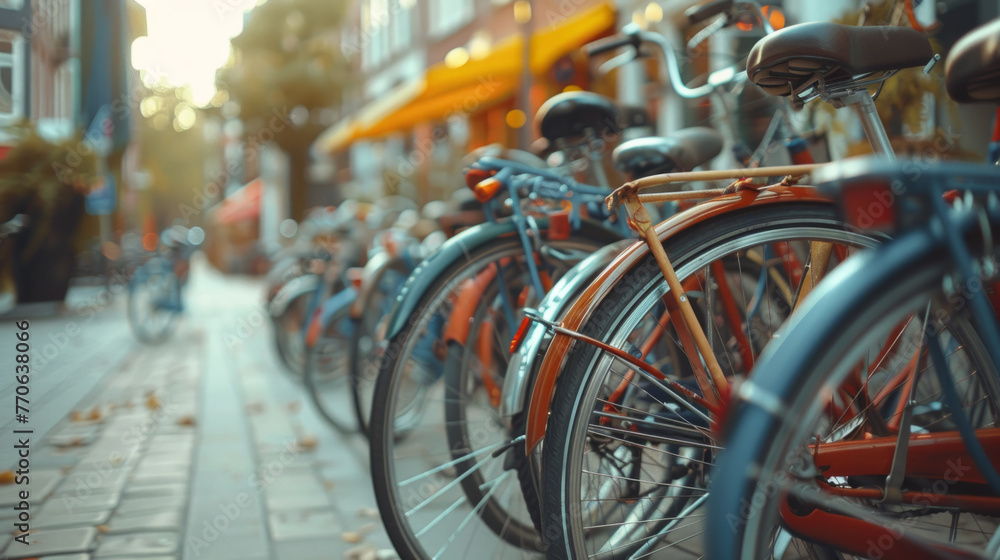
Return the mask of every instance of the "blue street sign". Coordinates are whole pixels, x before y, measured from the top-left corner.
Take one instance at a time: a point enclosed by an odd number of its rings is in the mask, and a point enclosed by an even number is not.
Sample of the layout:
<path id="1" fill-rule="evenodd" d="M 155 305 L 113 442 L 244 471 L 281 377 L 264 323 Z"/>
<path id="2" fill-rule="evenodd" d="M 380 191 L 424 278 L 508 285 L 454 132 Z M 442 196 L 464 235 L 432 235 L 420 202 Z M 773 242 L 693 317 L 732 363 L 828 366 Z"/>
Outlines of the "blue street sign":
<path id="1" fill-rule="evenodd" d="M 115 180 L 113 174 L 109 172 L 104 175 L 104 181 L 102 185 L 97 188 L 92 190 L 85 198 L 85 204 L 86 212 L 91 215 L 108 215 L 112 213 L 117 204 L 117 197 Z"/>

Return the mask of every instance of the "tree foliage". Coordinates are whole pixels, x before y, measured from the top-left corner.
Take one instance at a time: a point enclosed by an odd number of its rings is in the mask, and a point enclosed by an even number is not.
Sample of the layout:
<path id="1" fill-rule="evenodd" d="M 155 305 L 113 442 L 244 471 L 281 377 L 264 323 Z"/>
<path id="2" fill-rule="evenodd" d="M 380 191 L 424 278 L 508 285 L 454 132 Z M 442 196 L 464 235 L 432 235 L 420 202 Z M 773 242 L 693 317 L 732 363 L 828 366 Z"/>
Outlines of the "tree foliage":
<path id="1" fill-rule="evenodd" d="M 227 91 L 230 99 L 237 102 L 249 135 L 269 125 L 275 116 L 287 117 L 296 108 L 308 118 L 295 120 L 293 126 L 275 130 L 275 141 L 287 152 L 306 149 L 325 127 L 319 116 L 320 110 L 336 106 L 340 102 L 343 83 L 347 75 L 347 65 L 339 47 L 339 30 L 343 17 L 343 3 L 323 0 L 270 0 L 250 12 L 245 28 L 232 42 L 235 53 L 235 63 L 219 72 L 220 88 Z"/>

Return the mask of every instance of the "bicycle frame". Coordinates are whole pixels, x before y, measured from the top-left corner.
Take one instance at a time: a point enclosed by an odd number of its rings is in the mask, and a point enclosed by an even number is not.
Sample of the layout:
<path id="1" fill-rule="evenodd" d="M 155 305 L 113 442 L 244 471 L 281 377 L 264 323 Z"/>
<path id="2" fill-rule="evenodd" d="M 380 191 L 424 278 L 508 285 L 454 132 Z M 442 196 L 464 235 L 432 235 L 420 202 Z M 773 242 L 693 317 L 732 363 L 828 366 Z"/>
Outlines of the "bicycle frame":
<path id="1" fill-rule="evenodd" d="M 627 184 L 628 190 L 619 189 L 609 199 L 613 205 L 624 194 L 641 204 L 635 208 L 640 211 L 642 202 L 714 197 L 668 219 L 653 227 L 646 217 L 639 215 L 639 219 L 646 219 L 642 241 L 634 244 L 615 259 L 583 293 L 562 318 L 561 325 L 566 332 L 576 332 L 601 300 L 627 271 L 634 267 L 651 252 L 653 242 L 662 249 L 662 241 L 692 226 L 733 211 L 753 206 L 807 202 L 834 203 L 832 198 L 819 192 L 815 187 L 790 184 L 790 180 L 764 187 L 756 187 L 743 180 L 749 177 L 759 177 L 802 174 L 817 169 L 819 165 L 807 165 L 776 168 L 680 173 L 654 176 Z M 530 451 L 539 444 L 544 435 L 549 405 L 562 366 L 574 338 L 564 332 L 554 334 L 548 350 L 543 359 L 527 402 L 526 448 Z M 724 178 L 734 178 L 739 180 L 728 189 L 655 194 L 639 194 L 639 190 L 679 181 L 716 180 Z M 707 346 L 707 339 L 696 318 L 691 323 L 681 322 L 690 331 L 700 331 L 703 341 Z M 681 290 L 672 289 L 674 299 L 680 309 Z M 715 360 L 710 352 L 705 361 Z M 630 216 L 629 220 L 635 224 L 637 219 Z M 668 271 L 676 279 L 671 267 Z"/>

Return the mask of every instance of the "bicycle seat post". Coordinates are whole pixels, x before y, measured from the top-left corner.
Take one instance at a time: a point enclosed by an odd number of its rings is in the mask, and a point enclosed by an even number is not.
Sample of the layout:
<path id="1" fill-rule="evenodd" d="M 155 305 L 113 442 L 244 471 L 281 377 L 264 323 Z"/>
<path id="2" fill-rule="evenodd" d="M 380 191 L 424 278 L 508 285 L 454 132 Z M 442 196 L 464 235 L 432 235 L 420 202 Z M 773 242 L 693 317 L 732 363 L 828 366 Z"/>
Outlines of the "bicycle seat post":
<path id="1" fill-rule="evenodd" d="M 864 131 L 873 151 L 877 156 L 891 161 L 895 159 L 895 154 L 887 134 L 879 116 L 873 99 L 866 89 L 863 88 L 829 96 L 821 95 L 826 100 L 838 108 L 850 105 L 857 111 Z"/>
<path id="2" fill-rule="evenodd" d="M 603 152 L 597 147 L 605 145 L 598 136 L 593 128 L 588 128 L 585 132 L 586 143 L 584 148 L 586 152 L 586 156 L 589 162 L 589 166 L 592 170 L 592 174 L 595 180 L 597 185 L 604 187 L 610 187 L 606 173 L 603 167 Z"/>

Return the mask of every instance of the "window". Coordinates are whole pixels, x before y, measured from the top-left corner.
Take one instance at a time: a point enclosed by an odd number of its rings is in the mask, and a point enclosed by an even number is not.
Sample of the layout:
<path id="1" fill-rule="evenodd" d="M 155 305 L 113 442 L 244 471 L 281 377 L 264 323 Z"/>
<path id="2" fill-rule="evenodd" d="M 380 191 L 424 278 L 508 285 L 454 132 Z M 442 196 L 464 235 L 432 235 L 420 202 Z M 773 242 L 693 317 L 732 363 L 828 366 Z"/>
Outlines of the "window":
<path id="1" fill-rule="evenodd" d="M 23 66 L 23 56 L 22 52 L 23 40 L 19 34 L 10 31 L 0 30 L 0 121 L 13 121 L 23 116 L 23 103 L 25 70 Z"/>
<path id="2" fill-rule="evenodd" d="M 430 33 L 439 37 L 447 35 L 468 23 L 474 17 L 475 0 L 433 0 L 430 16 Z"/>
<path id="3" fill-rule="evenodd" d="M 389 33 L 389 23 L 393 15 L 390 9 L 389 0 L 368 0 L 362 4 L 362 68 L 367 69 L 376 68 L 383 64 L 389 57 L 390 38 Z"/>
<path id="4" fill-rule="evenodd" d="M 391 22 L 392 26 L 391 39 L 393 52 L 398 53 L 408 50 L 412 43 L 413 15 L 413 8 L 414 4 L 413 0 L 393 0 L 394 14 Z"/>

